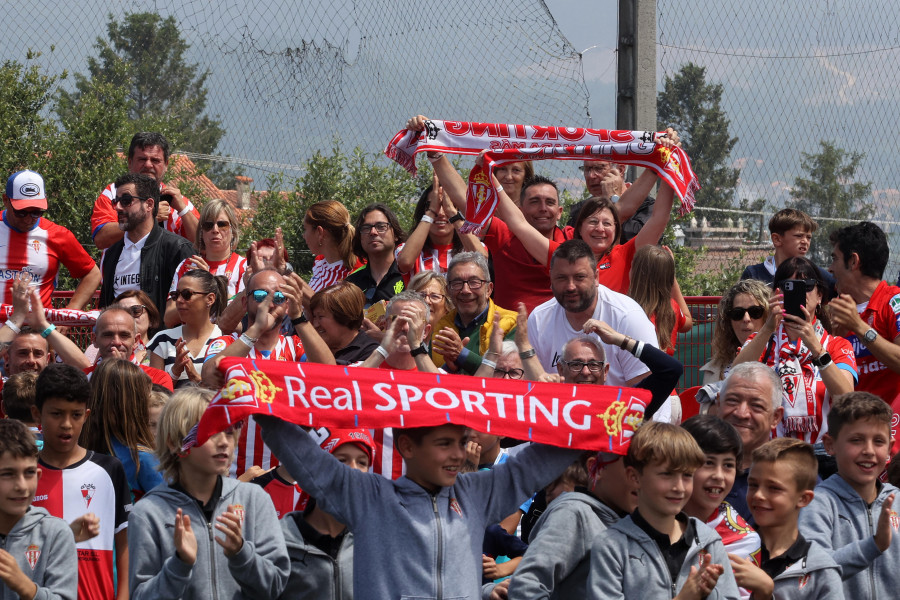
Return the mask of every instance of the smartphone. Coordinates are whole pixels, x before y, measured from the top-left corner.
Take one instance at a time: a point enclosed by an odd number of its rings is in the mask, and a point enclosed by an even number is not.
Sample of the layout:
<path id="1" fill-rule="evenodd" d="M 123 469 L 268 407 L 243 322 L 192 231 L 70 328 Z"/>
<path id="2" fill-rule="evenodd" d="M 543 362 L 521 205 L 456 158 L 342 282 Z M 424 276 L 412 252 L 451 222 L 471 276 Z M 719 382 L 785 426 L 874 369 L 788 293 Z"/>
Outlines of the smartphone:
<path id="1" fill-rule="evenodd" d="M 806 306 L 806 286 L 805 281 L 799 280 L 785 280 L 782 285 L 782 289 L 784 297 L 784 302 L 783 306 L 785 313 L 793 315 L 801 318 L 805 318 L 801 308 Z"/>

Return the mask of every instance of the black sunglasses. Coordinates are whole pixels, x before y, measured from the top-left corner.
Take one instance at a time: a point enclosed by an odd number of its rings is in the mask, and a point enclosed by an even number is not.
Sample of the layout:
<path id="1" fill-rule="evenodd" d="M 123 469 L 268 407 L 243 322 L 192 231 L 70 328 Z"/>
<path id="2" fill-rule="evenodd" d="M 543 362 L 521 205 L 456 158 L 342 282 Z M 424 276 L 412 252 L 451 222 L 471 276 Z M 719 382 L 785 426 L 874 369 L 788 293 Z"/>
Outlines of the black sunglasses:
<path id="1" fill-rule="evenodd" d="M 230 228 L 231 226 L 230 221 L 206 221 L 202 223 L 203 230 L 207 232 L 211 231 L 216 226 L 221 230 Z"/>
<path id="2" fill-rule="evenodd" d="M 751 319 L 759 319 L 765 314 L 765 307 L 758 305 L 747 307 L 735 307 L 725 313 L 731 320 L 736 321 L 743 320 L 745 314 L 749 313 Z"/>
<path id="3" fill-rule="evenodd" d="M 171 301 L 176 301 L 179 296 L 186 301 L 190 301 L 194 295 L 205 295 L 207 292 L 198 291 L 194 291 L 187 289 L 183 289 L 179 291 L 171 291 L 168 296 Z"/>
<path id="4" fill-rule="evenodd" d="M 22 210 L 13 209 L 13 212 L 17 218 L 22 219 L 29 217 L 32 217 L 37 219 L 42 217 L 45 212 L 46 211 L 42 209 Z"/>
<path id="5" fill-rule="evenodd" d="M 125 310 L 129 312 L 134 318 L 137 318 L 144 314 L 145 310 L 146 310 L 146 306 L 140 304 L 138 305 L 133 305 L 125 308 Z"/>
<path id="6" fill-rule="evenodd" d="M 128 208 L 135 200 L 145 201 L 151 198 L 145 197 L 134 196 L 129 193 L 125 193 L 121 195 L 118 195 L 111 200 L 112 205 L 114 206 L 118 204 L 124 208 Z"/>

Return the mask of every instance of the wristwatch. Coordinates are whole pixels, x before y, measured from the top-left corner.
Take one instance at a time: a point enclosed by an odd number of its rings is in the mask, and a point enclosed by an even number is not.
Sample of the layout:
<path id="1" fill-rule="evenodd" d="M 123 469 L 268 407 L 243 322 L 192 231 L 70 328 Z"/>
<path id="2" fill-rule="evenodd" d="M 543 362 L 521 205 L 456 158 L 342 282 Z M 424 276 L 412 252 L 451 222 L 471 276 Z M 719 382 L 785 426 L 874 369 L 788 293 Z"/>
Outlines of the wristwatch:
<path id="1" fill-rule="evenodd" d="M 826 351 L 817 357 L 811 359 L 812 364 L 821 369 L 825 368 L 833 362 L 830 354 Z"/>
<path id="2" fill-rule="evenodd" d="M 870 328 L 864 333 L 863 338 L 866 343 L 870 343 L 874 342 L 877 337 L 878 333 L 874 328 Z"/>
<path id="3" fill-rule="evenodd" d="M 454 223 L 465 220 L 465 218 L 460 212 L 456 212 L 453 216 L 448 219 L 449 223 Z"/>
<path id="4" fill-rule="evenodd" d="M 410 351 L 410 355 L 414 357 L 416 356 L 429 354 L 429 351 L 426 345 L 423 342 L 420 346 Z"/>
<path id="5" fill-rule="evenodd" d="M 291 325 L 295 327 L 301 324 L 309 322 L 304 312 L 303 313 L 302 311 L 300 316 L 296 318 L 291 320 Z"/>

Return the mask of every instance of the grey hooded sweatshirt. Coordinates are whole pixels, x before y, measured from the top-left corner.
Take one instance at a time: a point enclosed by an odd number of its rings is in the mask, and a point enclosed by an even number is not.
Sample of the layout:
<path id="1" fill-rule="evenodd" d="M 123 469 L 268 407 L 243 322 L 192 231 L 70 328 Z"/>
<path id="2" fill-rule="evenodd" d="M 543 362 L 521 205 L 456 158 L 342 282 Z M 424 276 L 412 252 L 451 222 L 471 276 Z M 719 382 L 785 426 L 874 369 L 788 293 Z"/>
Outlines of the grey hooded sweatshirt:
<path id="1" fill-rule="evenodd" d="M 352 579 L 353 565 L 353 535 L 348 530 L 344 535 L 336 560 L 304 538 L 297 524 L 297 518 L 303 518 L 299 512 L 290 512 L 282 518 L 281 522 L 291 566 L 290 578 L 279 600 L 352 600 L 354 596 Z"/>
<path id="2" fill-rule="evenodd" d="M 841 584 L 840 568 L 826 551 L 813 541 L 806 557 L 789 566 L 784 572 L 774 578 L 774 586 L 773 600 L 841 600 L 845 598 Z"/>
<path id="3" fill-rule="evenodd" d="M 564 599 L 585 598 L 590 564 L 590 553 L 592 544 L 596 536 L 620 519 L 617 513 L 592 495 L 576 491 L 563 494 L 552 502 L 536 523 L 531 534 L 529 547 L 511 579 L 508 596 L 510 600 Z"/>
<path id="4" fill-rule="evenodd" d="M 283 463 L 302 488 L 316 498 L 322 508 L 348 527 L 354 533 L 354 599 L 359 600 L 476 600 L 481 597 L 482 545 L 486 527 L 513 513 L 521 503 L 560 474 L 580 455 L 581 451 L 538 445 L 532 445 L 491 470 L 458 475 L 454 486 L 441 488 L 435 495 L 405 477 L 392 481 L 372 473 L 363 473 L 342 464 L 329 453 L 321 449 L 309 435 L 297 426 L 269 416 L 257 416 L 265 443 Z"/>
<path id="5" fill-rule="evenodd" d="M 32 506 L 12 528 L 0 548 L 10 553 L 26 576 L 34 582 L 38 587 L 34 600 L 76 600 L 78 579 L 77 551 L 72 531 L 64 520 L 51 516 L 45 508 Z M 19 596 L 11 591 L 7 586 L 0 581 L 0 600 L 19 600 Z"/>
<path id="6" fill-rule="evenodd" d="M 804 538 L 817 543 L 830 553 L 842 572 L 844 595 L 855 600 L 870 600 L 896 597 L 900 586 L 900 540 L 897 540 L 897 523 L 892 523 L 894 538 L 889 548 L 883 553 L 877 549 L 874 538 L 879 516 L 887 496 L 894 493 L 893 511 L 900 511 L 900 495 L 897 488 L 889 484 L 884 484 L 872 505 L 868 506 L 862 498 L 839 474 L 835 474 L 816 487 L 814 500 L 800 512 L 799 526 Z"/>
<path id="7" fill-rule="evenodd" d="M 223 477 L 221 494 L 209 525 L 197 501 L 164 483 L 154 488 L 135 504 L 129 516 L 128 541 L 131 550 L 129 562 L 129 582 L 132 600 L 169 600 L 194 598 L 208 600 L 277 598 L 288 580 L 290 567 L 283 535 L 271 498 L 260 486 Z M 222 548 L 213 538 L 223 536 L 214 527 L 216 517 L 226 512 L 229 505 L 234 505 L 243 511 L 243 545 L 235 556 L 227 559 Z M 178 507 L 189 517 L 197 542 L 197 559 L 193 565 L 189 565 L 176 556 L 173 536 L 175 517 Z"/>
<path id="8" fill-rule="evenodd" d="M 595 539 L 591 552 L 591 568 L 588 580 L 588 598 L 592 600 L 634 599 L 651 600 L 670 600 L 676 596 L 686 581 L 692 567 L 699 565 L 699 552 L 705 549 L 711 556 L 711 563 L 722 565 L 724 570 L 712 592 L 707 596 L 708 600 L 739 600 L 740 594 L 721 537 L 712 529 L 698 520 L 690 517 L 694 524 L 695 534 L 676 581 L 672 581 L 669 571 L 658 545 L 628 515 L 601 533 Z"/>

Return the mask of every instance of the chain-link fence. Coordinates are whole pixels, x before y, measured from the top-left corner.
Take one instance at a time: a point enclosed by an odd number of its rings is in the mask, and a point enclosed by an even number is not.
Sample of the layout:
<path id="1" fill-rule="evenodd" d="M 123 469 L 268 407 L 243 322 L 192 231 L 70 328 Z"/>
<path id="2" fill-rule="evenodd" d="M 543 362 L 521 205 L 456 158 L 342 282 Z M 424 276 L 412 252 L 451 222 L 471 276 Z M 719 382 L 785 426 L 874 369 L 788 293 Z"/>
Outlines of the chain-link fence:
<path id="1" fill-rule="evenodd" d="M 874 209 L 871 219 L 883 226 L 891 241 L 891 258 L 885 278 L 894 280 L 900 267 L 900 185 L 897 180 L 897 149 L 888 130 L 900 117 L 900 9 L 892 3 L 872 0 L 804 2 L 793 0 L 747 2 L 731 0 L 658 0 L 658 79 L 675 76 L 685 62 L 705 66 L 707 81 L 724 85 L 722 104 L 730 122 L 730 133 L 739 139 L 732 153 L 733 166 L 742 169 L 734 201 L 764 199 L 768 214 L 778 208 L 795 205 L 789 192 L 797 176 L 808 177 L 801 165 L 801 153 L 819 154 L 822 140 L 849 153 L 863 153 L 853 180 L 873 185 L 864 202 Z M 835 224 L 821 219 L 820 226 L 828 230 Z"/>

